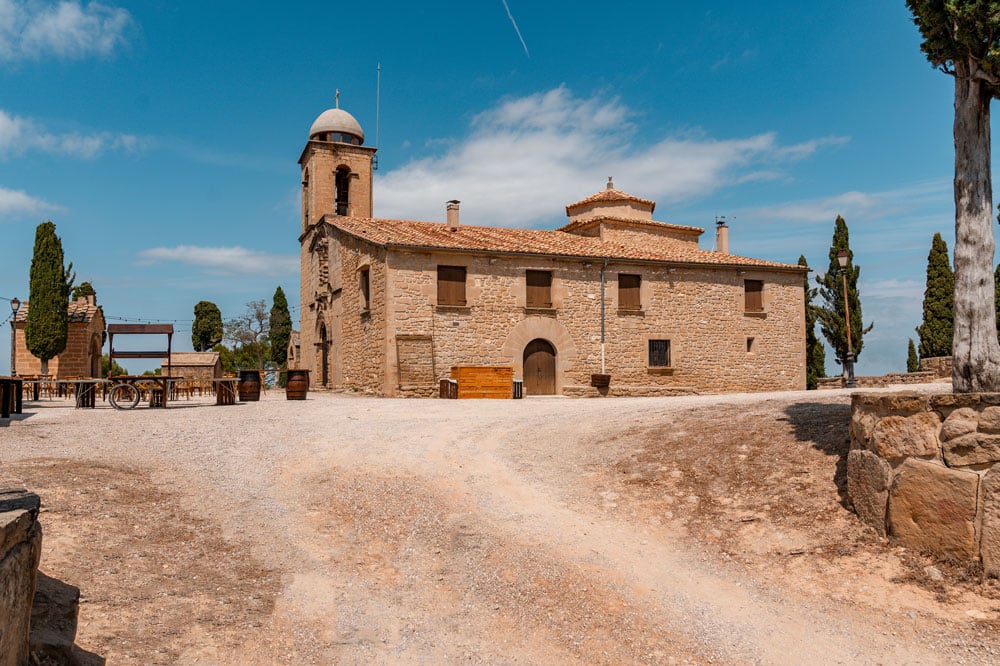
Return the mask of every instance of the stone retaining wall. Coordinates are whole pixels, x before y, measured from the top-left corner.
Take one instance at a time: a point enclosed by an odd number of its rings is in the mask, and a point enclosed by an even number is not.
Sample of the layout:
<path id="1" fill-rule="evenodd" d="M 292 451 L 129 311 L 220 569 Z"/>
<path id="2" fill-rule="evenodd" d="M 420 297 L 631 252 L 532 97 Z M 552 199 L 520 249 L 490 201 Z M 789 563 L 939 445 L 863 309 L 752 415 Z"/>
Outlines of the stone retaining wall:
<path id="1" fill-rule="evenodd" d="M 952 377 L 953 361 L 953 356 L 947 356 L 943 357 L 933 357 L 920 359 L 920 367 L 921 371 L 935 372 L 935 376 L 939 378 L 945 378 L 950 381 Z"/>
<path id="2" fill-rule="evenodd" d="M 37 519 L 40 503 L 37 495 L 21 490 L 10 490 L 0 489 L 0 666 L 19 666 L 29 663 L 29 629 L 32 604 L 35 592 L 36 576 L 40 558 L 42 533 L 41 526 Z"/>
<path id="3" fill-rule="evenodd" d="M 982 560 L 987 575 L 1000 577 L 1000 394 L 943 394 L 927 396 L 911 392 L 888 394 L 853 394 L 850 430 L 851 448 L 848 459 L 848 495 L 860 519 L 878 532 L 912 548 L 942 556 Z"/>
<path id="4" fill-rule="evenodd" d="M 892 385 L 904 385 L 929 383 L 941 379 L 935 371 L 921 371 L 910 373 L 889 373 L 877 376 L 855 376 L 856 388 L 882 388 Z M 846 388 L 846 383 L 842 376 L 823 378 L 818 379 L 817 389 L 821 390 Z M 950 380 L 950 373 L 947 378 Z"/>

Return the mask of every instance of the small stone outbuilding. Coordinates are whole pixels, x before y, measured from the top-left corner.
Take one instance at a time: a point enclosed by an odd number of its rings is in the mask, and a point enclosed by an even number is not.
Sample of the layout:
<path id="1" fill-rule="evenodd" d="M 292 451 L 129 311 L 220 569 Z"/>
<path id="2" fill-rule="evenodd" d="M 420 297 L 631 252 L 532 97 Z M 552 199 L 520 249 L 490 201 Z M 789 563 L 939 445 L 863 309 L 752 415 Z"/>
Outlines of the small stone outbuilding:
<path id="1" fill-rule="evenodd" d="M 171 354 L 169 364 L 171 376 L 187 379 L 209 379 L 219 377 L 223 374 L 222 364 L 219 352 L 176 352 Z M 168 371 L 168 360 L 164 358 L 161 364 L 163 374 L 166 375 Z"/>
<path id="2" fill-rule="evenodd" d="M 102 308 L 96 304 L 95 296 L 91 294 L 68 303 L 69 328 L 66 348 L 63 352 L 48 362 L 49 375 L 56 379 L 101 377 L 102 348 L 104 344 L 106 324 Z M 26 347 L 24 329 L 31 303 L 25 302 L 18 311 L 15 324 L 15 369 L 19 376 L 39 375 L 41 371 L 41 360 L 33 355 Z"/>

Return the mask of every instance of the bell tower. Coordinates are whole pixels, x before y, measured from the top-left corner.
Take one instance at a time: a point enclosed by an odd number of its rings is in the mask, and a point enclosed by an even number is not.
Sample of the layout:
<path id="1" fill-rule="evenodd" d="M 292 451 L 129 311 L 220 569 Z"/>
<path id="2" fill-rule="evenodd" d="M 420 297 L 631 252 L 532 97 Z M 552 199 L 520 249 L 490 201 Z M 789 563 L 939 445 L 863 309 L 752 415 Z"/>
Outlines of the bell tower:
<path id="1" fill-rule="evenodd" d="M 324 111 L 312 125 L 307 143 L 299 159 L 302 177 L 302 233 L 326 216 L 372 217 L 372 183 L 373 161 L 377 148 L 364 146 L 364 132 L 357 120 L 349 113 L 339 108 L 339 91 L 337 91 L 334 108 Z"/>

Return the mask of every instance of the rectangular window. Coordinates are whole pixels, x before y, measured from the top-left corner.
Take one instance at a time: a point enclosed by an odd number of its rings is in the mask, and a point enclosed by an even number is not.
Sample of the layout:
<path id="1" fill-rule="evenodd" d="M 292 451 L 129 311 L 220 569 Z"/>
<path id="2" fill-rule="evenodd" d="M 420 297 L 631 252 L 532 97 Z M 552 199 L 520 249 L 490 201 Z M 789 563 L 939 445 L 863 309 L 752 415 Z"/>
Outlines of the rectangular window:
<path id="1" fill-rule="evenodd" d="M 365 311 L 370 310 L 370 272 L 368 268 L 364 268 L 359 271 L 359 285 L 361 309 Z"/>
<path id="2" fill-rule="evenodd" d="M 531 308 L 552 308 L 551 292 L 552 278 L 552 272 L 548 271 L 526 270 L 526 307 Z"/>
<path id="3" fill-rule="evenodd" d="M 453 266 L 438 266 L 438 305 L 461 306 L 466 306 L 466 268 Z"/>
<path id="4" fill-rule="evenodd" d="M 648 340 L 648 366 L 651 368 L 664 368 L 671 367 L 670 350 L 670 340 Z"/>
<path id="5" fill-rule="evenodd" d="M 641 309 L 640 293 L 641 276 L 632 274 L 618 274 L 618 285 L 619 309 L 628 310 L 637 310 Z"/>
<path id="6" fill-rule="evenodd" d="M 745 312 L 763 312 L 763 293 L 764 285 L 763 281 L 757 280 L 744 280 L 745 302 Z"/>

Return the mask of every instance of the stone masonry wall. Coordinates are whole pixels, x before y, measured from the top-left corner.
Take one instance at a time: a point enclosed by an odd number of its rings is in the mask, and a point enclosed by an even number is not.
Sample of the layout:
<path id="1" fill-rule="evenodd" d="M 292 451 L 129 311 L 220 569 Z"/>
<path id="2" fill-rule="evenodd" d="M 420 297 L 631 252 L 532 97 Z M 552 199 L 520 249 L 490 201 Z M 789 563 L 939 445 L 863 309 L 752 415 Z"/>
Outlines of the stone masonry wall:
<path id="1" fill-rule="evenodd" d="M 903 545 L 944 556 L 981 560 L 987 575 L 1000 577 L 1000 394 L 944 394 L 928 396 L 907 392 L 892 394 L 855 393 L 852 397 L 851 448 L 848 459 L 848 494 L 860 519 L 883 535 L 887 535 Z"/>
<path id="2" fill-rule="evenodd" d="M 936 377 L 943 378 L 951 380 L 952 376 L 953 362 L 953 357 L 949 356 L 943 357 L 933 357 L 920 359 L 920 367 L 921 371 L 934 372 Z"/>
<path id="3" fill-rule="evenodd" d="M 42 534 L 41 526 L 37 519 L 40 503 L 38 496 L 21 490 L 0 490 L 0 666 L 19 666 L 29 663 L 29 629 L 32 604 L 35 592 L 36 576 L 40 558 Z"/>
<path id="4" fill-rule="evenodd" d="M 804 325 L 801 275 L 792 273 L 711 268 L 673 268 L 612 262 L 607 269 L 605 295 L 605 363 L 612 380 L 608 395 L 671 395 L 699 392 L 786 390 L 804 388 Z M 523 342 L 539 336 L 553 344 L 557 352 L 557 394 L 601 396 L 590 384 L 590 374 L 601 372 L 601 267 L 598 262 L 568 261 L 545 258 L 515 258 L 449 254 L 394 252 L 389 255 L 387 286 L 386 394 L 399 394 L 395 336 L 423 336 L 432 339 L 433 365 L 442 377 L 452 365 L 513 365 L 516 379 L 521 377 Z M 461 308 L 436 306 L 436 268 L 439 264 L 467 267 L 467 305 Z M 524 274 L 527 269 L 553 271 L 552 308 L 526 308 Z M 641 312 L 618 310 L 618 273 L 641 274 Z M 765 281 L 765 313 L 744 313 L 743 280 L 758 279 Z M 648 368 L 648 340 L 669 339 L 671 350 L 671 368 Z M 405 394 L 434 394 L 438 387 L 429 385 L 425 391 L 408 390 Z"/>
<path id="5" fill-rule="evenodd" d="M 935 372 L 921 371 L 910 373 L 888 373 L 876 376 L 855 376 L 856 388 L 880 388 L 895 385 L 920 384 L 933 382 L 939 379 Z M 817 389 L 821 390 L 846 388 L 846 380 L 841 376 L 818 379 Z"/>
<path id="6" fill-rule="evenodd" d="M 341 378 L 340 386 L 354 390 L 378 394 L 384 394 L 386 363 L 385 338 L 387 305 L 385 295 L 385 251 L 381 248 L 345 235 L 340 243 L 331 243 L 330 253 L 339 252 L 339 261 L 330 264 L 338 269 L 338 280 L 342 287 L 337 295 L 341 315 L 340 330 L 330 329 L 336 332 L 330 354 L 331 362 L 339 366 Z M 362 268 L 367 268 L 369 284 L 369 307 L 365 308 L 362 300 L 360 280 Z"/>
<path id="7" fill-rule="evenodd" d="M 63 353 L 50 360 L 48 366 L 49 374 L 57 378 L 80 377 L 92 377 L 92 347 L 96 341 L 99 350 L 103 344 L 102 334 L 104 322 L 102 318 L 96 317 L 89 322 L 70 322 L 66 348 Z M 18 375 L 38 375 L 41 371 L 41 360 L 30 353 L 27 348 L 24 337 L 24 322 L 18 324 L 15 339 L 16 367 Z M 98 358 L 97 369 L 99 374 L 100 367 Z"/>

